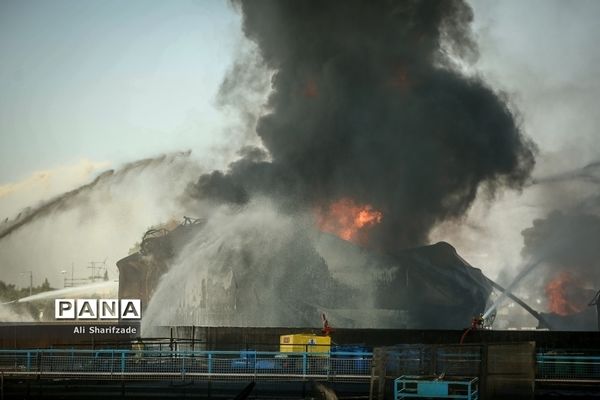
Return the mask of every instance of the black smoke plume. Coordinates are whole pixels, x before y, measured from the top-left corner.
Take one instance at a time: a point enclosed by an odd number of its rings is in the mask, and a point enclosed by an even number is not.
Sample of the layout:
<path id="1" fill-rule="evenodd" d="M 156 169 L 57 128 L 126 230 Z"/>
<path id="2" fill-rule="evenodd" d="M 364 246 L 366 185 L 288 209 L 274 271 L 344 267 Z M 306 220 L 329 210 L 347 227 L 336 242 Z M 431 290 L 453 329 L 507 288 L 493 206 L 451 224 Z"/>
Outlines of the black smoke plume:
<path id="1" fill-rule="evenodd" d="M 524 247 L 521 253 L 525 256 L 538 256 L 544 252 L 544 262 L 550 270 L 547 278 L 551 278 L 557 273 L 566 271 L 574 275 L 579 279 L 586 281 L 591 287 L 600 288 L 600 248 L 599 244 L 600 232 L 600 217 L 596 215 L 572 211 L 566 212 L 553 211 L 546 218 L 534 220 L 532 227 L 526 229 L 522 232 L 524 239 Z M 551 245 L 551 251 L 541 250 Z"/>
<path id="2" fill-rule="evenodd" d="M 246 36 L 257 44 L 264 63 L 273 73 L 266 114 L 259 119 L 256 130 L 267 152 L 249 151 L 226 171 L 203 176 L 188 190 L 191 197 L 243 204 L 258 193 L 285 200 L 282 205 L 304 208 L 324 207 L 341 198 L 350 198 L 360 204 L 369 204 L 383 213 L 382 222 L 373 229 L 369 245 L 388 250 L 426 243 L 429 230 L 439 221 L 462 216 L 473 202 L 479 187 L 484 185 L 492 195 L 499 185 L 521 188 L 534 166 L 534 146 L 523 134 L 505 100 L 477 77 L 466 77 L 452 68 L 449 52 L 455 57 L 469 58 L 477 53 L 470 31 L 473 12 L 464 1 L 331 1 L 253 0 L 235 2 L 243 14 L 243 28 Z"/>

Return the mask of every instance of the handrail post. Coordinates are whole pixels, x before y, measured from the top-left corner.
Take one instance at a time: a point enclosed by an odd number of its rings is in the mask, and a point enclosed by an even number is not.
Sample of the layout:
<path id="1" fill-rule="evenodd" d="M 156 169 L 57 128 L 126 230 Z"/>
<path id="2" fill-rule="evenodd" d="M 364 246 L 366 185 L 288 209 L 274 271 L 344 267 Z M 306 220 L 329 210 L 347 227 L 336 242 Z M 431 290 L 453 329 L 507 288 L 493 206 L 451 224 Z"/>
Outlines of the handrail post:
<path id="1" fill-rule="evenodd" d="M 185 373 L 186 375 L 185 366 L 185 356 L 184 354 L 181 358 L 181 370 L 182 380 L 185 379 Z"/>
<path id="2" fill-rule="evenodd" d="M 30 372 L 31 370 L 31 352 L 28 351 L 27 354 L 27 372 Z"/>
<path id="3" fill-rule="evenodd" d="M 122 351 L 121 354 L 121 374 L 124 374 L 125 370 L 125 351 Z"/>
<path id="4" fill-rule="evenodd" d="M 303 379 L 306 379 L 307 371 L 307 356 L 306 352 L 304 353 L 303 354 Z"/>
<path id="5" fill-rule="evenodd" d="M 212 374 L 212 352 L 208 353 L 208 373 L 209 375 Z"/>

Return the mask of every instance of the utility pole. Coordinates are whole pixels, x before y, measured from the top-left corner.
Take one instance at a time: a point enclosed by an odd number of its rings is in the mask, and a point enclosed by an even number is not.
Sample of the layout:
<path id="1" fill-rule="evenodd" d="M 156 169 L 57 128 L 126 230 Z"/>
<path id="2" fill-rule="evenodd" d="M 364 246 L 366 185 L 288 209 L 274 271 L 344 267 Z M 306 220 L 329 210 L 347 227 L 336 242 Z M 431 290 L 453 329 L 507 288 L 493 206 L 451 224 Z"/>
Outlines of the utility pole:
<path id="1" fill-rule="evenodd" d="M 63 274 L 63 288 L 66 288 L 67 286 L 67 272 L 66 270 L 62 270 L 61 273 L 62 276 Z"/>

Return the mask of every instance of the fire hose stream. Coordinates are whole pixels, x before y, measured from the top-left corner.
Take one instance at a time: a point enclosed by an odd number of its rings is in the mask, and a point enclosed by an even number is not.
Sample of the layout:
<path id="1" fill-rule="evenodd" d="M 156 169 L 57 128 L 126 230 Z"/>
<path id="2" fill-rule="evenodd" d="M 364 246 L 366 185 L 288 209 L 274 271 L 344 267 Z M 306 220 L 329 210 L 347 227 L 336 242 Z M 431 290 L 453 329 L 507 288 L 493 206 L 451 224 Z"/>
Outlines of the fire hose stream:
<path id="1" fill-rule="evenodd" d="M 541 327 L 550 328 L 550 326 L 547 322 L 544 317 L 532 308 L 526 303 L 506 289 L 489 278 L 486 277 L 489 283 L 496 289 L 502 292 L 505 296 L 509 298 L 519 305 L 528 312 L 535 318 L 539 321 Z"/>
<path id="2" fill-rule="evenodd" d="M 532 262 L 525 267 L 517 276 L 506 289 L 502 290 L 502 294 L 485 312 L 482 316 L 484 320 L 489 317 L 506 298 L 507 297 L 514 299 L 511 294 L 512 291 L 522 280 L 524 278 L 543 261 L 543 258 L 539 258 Z M 526 309 L 525 309 L 530 312 L 532 312 Z M 501 290 L 500 288 L 497 289 Z"/>
<path id="3" fill-rule="evenodd" d="M 502 293 L 486 311 L 483 315 L 474 318 L 470 327 L 465 330 L 460 340 L 461 345 L 469 332 L 476 330 L 483 326 L 484 322 L 498 307 L 507 297 L 514 301 L 522 307 L 540 322 L 540 326 L 549 328 L 549 325 L 545 319 L 537 312 L 516 296 L 512 294 L 512 290 L 533 270 L 545 259 L 541 257 L 536 260 L 528 264 L 516 277 L 507 288 L 504 288 L 489 278 L 486 278 L 491 285 Z"/>

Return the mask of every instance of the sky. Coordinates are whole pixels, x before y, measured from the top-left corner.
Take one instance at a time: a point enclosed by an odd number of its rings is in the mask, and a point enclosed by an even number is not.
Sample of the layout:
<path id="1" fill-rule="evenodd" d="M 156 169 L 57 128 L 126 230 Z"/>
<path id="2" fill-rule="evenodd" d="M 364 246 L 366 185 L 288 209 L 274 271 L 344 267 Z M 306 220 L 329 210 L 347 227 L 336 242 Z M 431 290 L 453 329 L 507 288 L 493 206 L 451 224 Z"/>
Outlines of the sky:
<path id="1" fill-rule="evenodd" d="M 1 0 L 0 5 L 0 138 L 0 185 L 21 180 L 38 171 L 78 162 L 85 159 L 116 164 L 168 151 L 207 148 L 221 140 L 217 134 L 224 126 L 223 116 L 215 105 L 214 97 L 224 73 L 232 61 L 241 38 L 240 18 L 228 2 L 181 0 L 171 2 L 138 0 L 124 1 L 77 1 L 73 0 L 43 1 Z"/>
<path id="2" fill-rule="evenodd" d="M 223 78 L 244 45 L 239 13 L 226 1 L 209 0 L 150 1 L 0 0 L 0 181 L 0 217 L 10 217 L 20 209 L 85 183 L 104 169 L 166 152 L 190 150 L 199 158 L 208 157 L 231 139 L 228 134 L 233 116 L 217 104 L 216 95 Z M 482 76 L 495 90 L 504 92 L 528 136 L 534 140 L 539 149 L 535 175 L 541 176 L 583 166 L 600 158 L 600 146 L 596 130 L 600 123 L 597 106 L 600 95 L 600 47 L 596 44 L 600 34 L 600 2 L 592 0 L 470 0 L 474 13 L 473 29 L 480 55 L 475 63 L 464 66 L 466 73 Z M 548 212 L 540 193 L 529 189 L 521 193 L 501 193 L 493 205 L 478 200 L 459 229 L 452 224 L 443 225 L 432 234 L 432 240 L 450 240 L 461 255 L 493 277 L 508 265 L 516 266 L 522 244 L 521 230 L 531 225 L 531 220 Z M 131 229 L 131 243 L 149 222 L 145 219 Z M 125 251 L 132 244 L 123 243 Z"/>
<path id="3" fill-rule="evenodd" d="M 497 88 L 507 91 L 522 116 L 525 131 L 540 147 L 542 167 L 554 168 L 544 164 L 544 159 L 560 153 L 562 157 L 576 155 L 578 164 L 597 159 L 600 148 L 596 131 L 600 118 L 595 110 L 600 93 L 600 48 L 597 44 L 600 36 L 600 2 L 591 0 L 536 0 L 518 1 L 514 0 L 492 1 L 476 0 L 472 2 L 475 14 L 474 27 L 480 51 L 480 58 L 475 67 Z M 553 160 L 559 169 L 571 161 L 572 160 Z"/>

